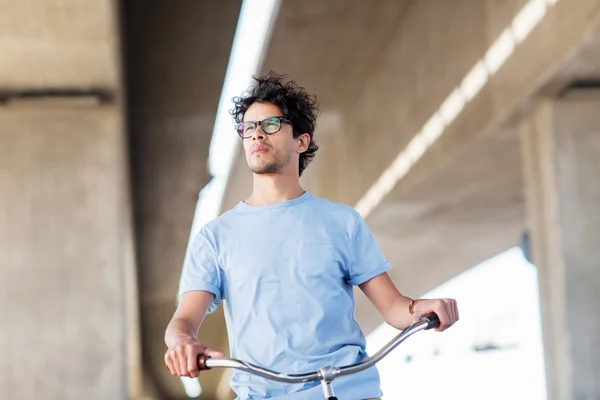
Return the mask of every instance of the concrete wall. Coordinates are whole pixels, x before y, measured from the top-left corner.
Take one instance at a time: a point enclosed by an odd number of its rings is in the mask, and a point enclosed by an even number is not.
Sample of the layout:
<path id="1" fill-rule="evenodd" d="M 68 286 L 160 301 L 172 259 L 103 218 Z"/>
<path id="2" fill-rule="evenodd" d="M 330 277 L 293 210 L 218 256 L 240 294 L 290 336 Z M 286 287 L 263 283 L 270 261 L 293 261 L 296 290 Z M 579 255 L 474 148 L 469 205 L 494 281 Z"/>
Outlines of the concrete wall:
<path id="1" fill-rule="evenodd" d="M 216 3 L 211 1 L 188 0 L 173 2 L 153 2 L 129 0 L 124 2 L 126 65 L 130 151 L 135 217 L 136 244 L 139 273 L 142 336 L 145 372 L 145 376 L 155 381 L 159 393 L 165 398 L 177 398 L 185 396 L 180 380 L 170 375 L 164 366 L 164 331 L 175 310 L 175 301 L 182 265 L 188 242 L 199 192 L 210 179 L 207 162 L 209 146 L 220 96 L 242 0 L 229 0 Z M 203 328 L 201 335 L 211 341 L 214 348 L 227 343 L 221 316 L 219 321 L 211 327 Z M 220 373 L 216 371 L 202 379 L 204 393 L 209 397 L 215 392 Z"/>
<path id="2" fill-rule="evenodd" d="M 125 159 L 123 135 L 118 110 L 111 108 L 52 109 L 26 109 L 0 108 L 0 311 L 0 397 L 4 399 L 122 399 L 126 397 L 126 362 L 125 261 L 131 258 L 131 247 L 126 246 L 128 234 L 128 201 L 124 173 Z"/>

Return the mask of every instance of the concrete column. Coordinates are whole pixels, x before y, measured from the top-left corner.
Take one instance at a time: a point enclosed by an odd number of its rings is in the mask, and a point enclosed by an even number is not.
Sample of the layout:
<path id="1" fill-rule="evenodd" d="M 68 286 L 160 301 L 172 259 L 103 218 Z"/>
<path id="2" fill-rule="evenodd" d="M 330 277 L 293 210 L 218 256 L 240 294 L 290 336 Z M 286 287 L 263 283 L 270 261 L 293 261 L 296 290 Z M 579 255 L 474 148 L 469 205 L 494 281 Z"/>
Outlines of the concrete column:
<path id="1" fill-rule="evenodd" d="M 600 261 L 600 100 L 562 100 L 542 103 L 522 125 L 522 148 L 528 219 L 534 264 L 538 265 L 548 393 L 549 400 L 583 400 L 600 398 Z"/>
<path id="2" fill-rule="evenodd" d="M 130 284 L 133 252 L 129 218 L 124 141 L 119 109 L 111 107 L 83 107 L 71 109 L 29 109 L 2 107 L 0 113 L 0 399 L 126 399 L 128 391 L 128 376 L 132 373 L 135 355 L 128 334 L 134 318 L 127 310 L 126 286 Z"/>

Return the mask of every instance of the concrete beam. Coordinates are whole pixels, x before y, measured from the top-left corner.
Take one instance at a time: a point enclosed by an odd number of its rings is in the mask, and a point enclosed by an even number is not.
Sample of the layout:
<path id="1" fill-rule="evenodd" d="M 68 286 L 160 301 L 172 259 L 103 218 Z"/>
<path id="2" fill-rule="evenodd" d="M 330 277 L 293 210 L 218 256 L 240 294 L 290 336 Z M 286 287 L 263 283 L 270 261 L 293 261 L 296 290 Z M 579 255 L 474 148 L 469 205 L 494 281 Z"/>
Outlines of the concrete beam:
<path id="1" fill-rule="evenodd" d="M 45 88 L 84 88 L 97 87 L 118 90 L 120 83 L 120 65 L 115 56 L 116 35 L 118 22 L 115 16 L 115 1 L 45 0 L 23 2 L 3 2 L 0 18 L 0 90 L 15 90 Z"/>

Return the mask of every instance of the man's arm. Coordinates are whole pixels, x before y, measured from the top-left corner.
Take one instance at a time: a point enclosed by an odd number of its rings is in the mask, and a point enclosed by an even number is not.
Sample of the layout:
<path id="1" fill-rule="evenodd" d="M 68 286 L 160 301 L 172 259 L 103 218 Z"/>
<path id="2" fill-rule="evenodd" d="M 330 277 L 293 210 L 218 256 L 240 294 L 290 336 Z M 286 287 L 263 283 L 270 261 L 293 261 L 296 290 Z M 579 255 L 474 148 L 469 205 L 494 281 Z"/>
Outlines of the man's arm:
<path id="1" fill-rule="evenodd" d="M 172 318 L 166 329 L 165 336 L 165 342 L 168 348 L 171 348 L 176 341 L 182 336 L 195 337 L 199 328 L 214 297 L 212 293 L 201 291 L 190 291 L 181 295 L 180 301 Z"/>
<path id="2" fill-rule="evenodd" d="M 197 291 L 189 291 L 181 295 L 180 301 L 172 319 L 166 329 L 165 336 L 165 340 L 168 350 L 165 355 L 165 363 L 167 367 L 173 375 L 193 377 L 198 377 L 198 372 L 197 359 L 200 354 L 218 358 L 223 357 L 222 353 L 208 348 L 197 341 L 197 333 L 211 303 L 214 299 L 214 295 L 208 292 L 199 290 Z"/>
<path id="3" fill-rule="evenodd" d="M 360 288 L 375 306 L 383 317 L 387 324 L 397 329 L 402 330 L 411 324 L 417 322 L 423 317 L 433 312 L 440 318 L 440 327 L 435 330 L 442 331 L 453 325 L 458 319 L 458 311 L 455 299 L 420 299 L 415 302 L 412 315 L 409 309 L 412 299 L 402 295 L 391 280 L 387 273 L 383 273 L 359 285 Z"/>

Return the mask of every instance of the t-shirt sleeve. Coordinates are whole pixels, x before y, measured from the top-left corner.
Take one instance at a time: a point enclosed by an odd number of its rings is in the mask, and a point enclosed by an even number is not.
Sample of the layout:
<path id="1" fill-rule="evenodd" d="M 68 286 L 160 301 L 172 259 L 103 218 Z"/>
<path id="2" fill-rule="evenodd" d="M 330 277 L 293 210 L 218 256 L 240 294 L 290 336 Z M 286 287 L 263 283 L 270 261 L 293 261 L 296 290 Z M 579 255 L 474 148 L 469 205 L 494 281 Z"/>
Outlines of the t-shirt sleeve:
<path id="1" fill-rule="evenodd" d="M 202 229 L 193 240 L 190 248 L 186 255 L 181 276 L 179 287 L 178 298 L 186 292 L 199 290 L 212 293 L 215 297 L 207 312 L 211 313 L 216 310 L 224 296 L 223 283 L 223 272 L 218 263 L 216 250 L 214 245 L 207 237 Z"/>
<path id="2" fill-rule="evenodd" d="M 387 271 L 391 268 L 389 263 L 383 254 L 375 240 L 372 233 L 364 220 L 360 214 L 355 213 L 356 222 L 352 242 L 352 247 L 353 261 L 350 266 L 349 273 L 349 282 L 353 285 L 359 285 Z"/>

